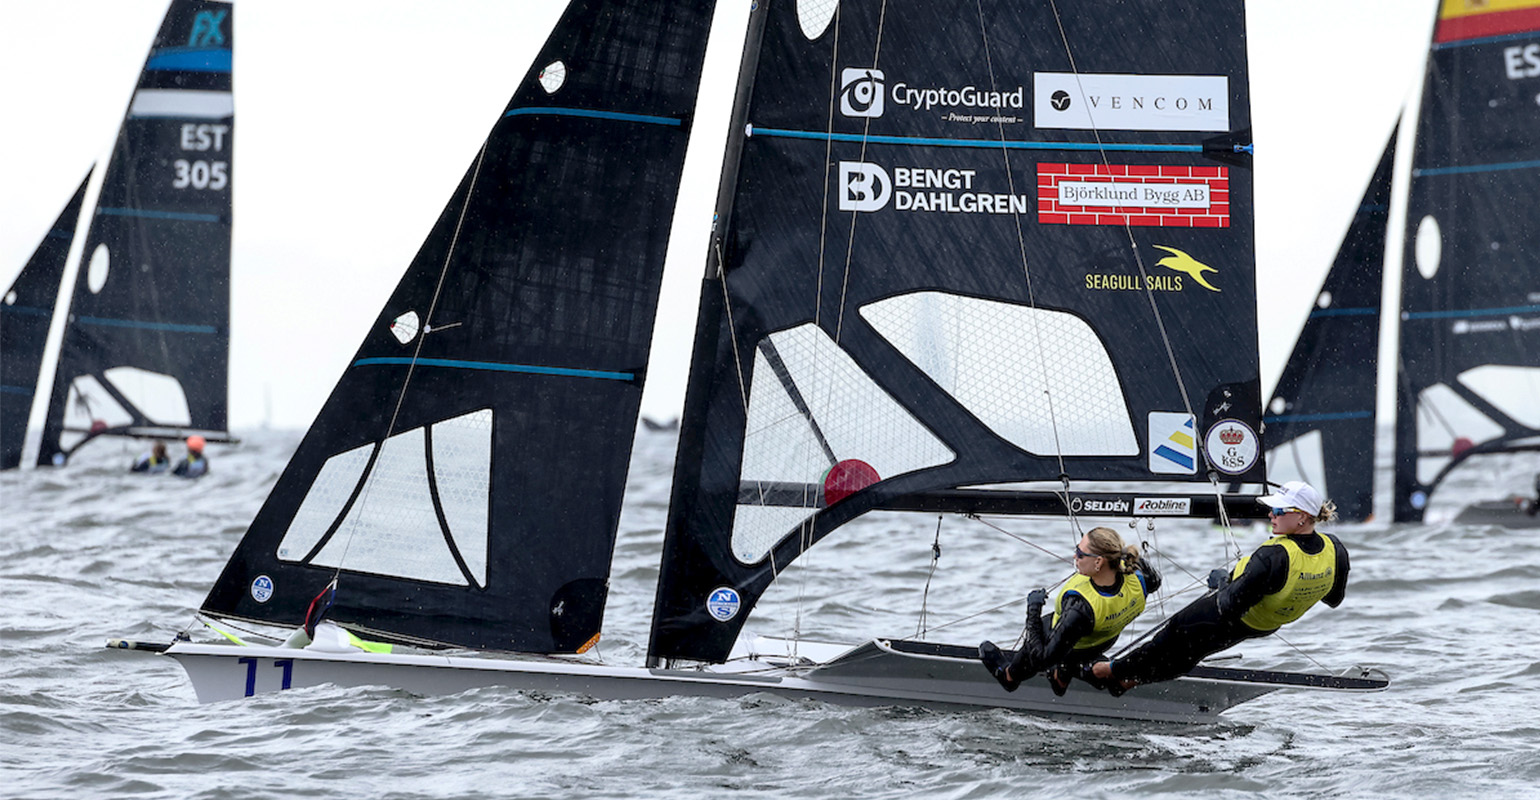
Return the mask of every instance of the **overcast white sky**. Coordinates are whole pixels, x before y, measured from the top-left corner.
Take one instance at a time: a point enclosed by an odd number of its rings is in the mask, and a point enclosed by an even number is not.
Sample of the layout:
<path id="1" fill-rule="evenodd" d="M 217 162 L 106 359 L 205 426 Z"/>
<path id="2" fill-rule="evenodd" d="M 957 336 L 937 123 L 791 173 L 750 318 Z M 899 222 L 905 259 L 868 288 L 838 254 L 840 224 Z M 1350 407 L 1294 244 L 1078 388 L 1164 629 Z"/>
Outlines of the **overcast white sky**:
<path id="1" fill-rule="evenodd" d="M 233 296 L 230 407 L 232 428 L 308 426 L 562 10 L 562 3 L 527 0 L 375 0 L 366 4 L 311 0 L 239 0 L 236 4 Z M 1403 103 L 1415 97 L 1436 0 L 1252 0 L 1248 5 L 1256 175 L 1263 390 L 1274 382 Z M 10 284 L 93 160 L 104 160 L 166 6 L 165 0 L 6 0 L 0 14 L 0 288 Z M 748 0 L 720 0 L 717 27 L 708 56 L 704 94 L 676 221 L 644 413 L 674 417 L 680 408 L 722 141 L 726 114 Z"/>

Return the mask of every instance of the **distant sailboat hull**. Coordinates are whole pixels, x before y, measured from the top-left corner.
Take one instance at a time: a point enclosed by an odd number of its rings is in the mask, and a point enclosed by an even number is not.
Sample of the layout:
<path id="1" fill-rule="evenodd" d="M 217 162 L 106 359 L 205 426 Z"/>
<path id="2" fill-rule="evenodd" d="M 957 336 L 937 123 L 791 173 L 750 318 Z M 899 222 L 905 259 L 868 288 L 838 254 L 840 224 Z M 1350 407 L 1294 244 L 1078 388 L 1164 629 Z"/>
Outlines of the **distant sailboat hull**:
<path id="1" fill-rule="evenodd" d="M 1013 693 L 1005 693 L 974 658 L 962 657 L 965 648 L 876 640 L 855 647 L 799 642 L 795 668 L 784 654 L 788 641 L 757 639 L 761 653 L 697 670 L 607 666 L 561 658 L 524 659 L 334 652 L 272 647 L 177 643 L 164 652 L 185 668 L 201 703 L 329 684 L 341 686 L 386 686 L 424 695 L 450 694 L 483 687 L 505 687 L 522 691 L 573 693 L 610 701 L 682 696 L 733 698 L 764 692 L 783 697 L 859 707 L 900 706 L 945 710 L 999 708 L 1040 714 L 1179 723 L 1210 722 L 1231 707 L 1290 686 L 1357 691 L 1382 691 L 1389 682 L 1360 670 L 1357 677 L 1331 677 L 1199 667 L 1200 675 L 1135 689 L 1117 698 L 1077 681 L 1063 697 L 1055 697 L 1045 683 L 1026 683 Z"/>

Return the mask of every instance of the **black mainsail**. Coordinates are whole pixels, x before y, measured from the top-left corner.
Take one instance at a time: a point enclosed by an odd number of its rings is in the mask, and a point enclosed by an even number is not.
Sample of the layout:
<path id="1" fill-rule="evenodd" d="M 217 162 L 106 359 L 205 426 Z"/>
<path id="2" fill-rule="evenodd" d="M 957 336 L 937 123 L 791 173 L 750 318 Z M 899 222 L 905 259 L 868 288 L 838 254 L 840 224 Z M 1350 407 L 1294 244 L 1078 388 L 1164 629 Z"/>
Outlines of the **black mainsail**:
<path id="1" fill-rule="evenodd" d="M 701 308 L 648 659 L 725 660 L 753 603 L 792 560 L 838 526 L 869 510 L 937 490 L 1014 481 L 1261 481 L 1248 82 L 1242 2 L 1228 0 L 1181 12 L 1165 4 L 992 2 L 924 5 L 761 3 L 752 14 L 751 38 Z"/>
<path id="2" fill-rule="evenodd" d="M 569 653 L 583 650 L 599 633 L 631 444 L 637 422 L 666 249 L 713 9 L 713 1 L 578 0 L 569 6 L 512 99 L 203 605 L 208 614 L 290 626 L 304 624 L 311 600 L 337 578 L 327 619 L 381 638 L 530 653 Z"/>
<path id="3" fill-rule="evenodd" d="M 1273 482 L 1304 479 L 1330 497 L 1344 520 L 1361 521 L 1373 516 L 1373 484 L 1378 358 L 1387 228 L 1397 136 L 1392 133 L 1271 398 L 1264 418 L 1268 465 Z"/>
<path id="4" fill-rule="evenodd" d="M 52 322 L 70 248 L 90 176 L 89 172 L 0 302 L 0 469 L 14 469 L 20 464 L 30 414 L 39 379 L 49 330 Z"/>
<path id="5" fill-rule="evenodd" d="M 1410 183 L 1402 276 L 1393 508 L 1395 521 L 1420 521 L 1431 493 L 1452 468 L 1473 455 L 1540 447 L 1540 229 L 1532 202 L 1540 188 L 1540 1 L 1495 4 L 1447 2 L 1441 6 L 1428 59 Z"/>
<path id="6" fill-rule="evenodd" d="M 226 438 L 230 299 L 229 290 L 233 132 L 232 72 L 233 22 L 231 4 L 204 0 L 173 0 L 158 32 L 117 137 L 91 220 L 70 304 L 38 458 L 39 465 L 59 464 L 88 439 L 105 434 L 181 436 L 196 431 L 211 439 Z"/>

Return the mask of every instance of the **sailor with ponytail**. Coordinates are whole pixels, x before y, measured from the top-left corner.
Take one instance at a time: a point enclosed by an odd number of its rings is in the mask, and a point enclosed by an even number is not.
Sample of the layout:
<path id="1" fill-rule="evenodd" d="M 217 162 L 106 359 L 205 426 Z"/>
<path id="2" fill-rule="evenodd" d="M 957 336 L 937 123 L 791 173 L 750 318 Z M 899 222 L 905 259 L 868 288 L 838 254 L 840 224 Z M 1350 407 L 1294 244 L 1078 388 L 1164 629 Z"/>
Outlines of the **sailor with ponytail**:
<path id="1" fill-rule="evenodd" d="M 1066 582 L 1057 598 L 1051 616 L 1042 615 L 1047 593 L 1041 588 L 1029 593 L 1025 643 L 1012 659 L 990 640 L 980 644 L 980 660 L 1007 691 L 1014 691 L 1021 681 L 1039 672 L 1046 672 L 1054 693 L 1063 695 L 1071 677 L 1080 676 L 1084 667 L 1100 659 L 1124 628 L 1144 611 L 1147 595 L 1160 588 L 1160 576 L 1143 561 L 1138 546 L 1124 543 L 1116 532 L 1103 526 L 1089 530 L 1075 547 L 1073 560 L 1077 573 Z"/>

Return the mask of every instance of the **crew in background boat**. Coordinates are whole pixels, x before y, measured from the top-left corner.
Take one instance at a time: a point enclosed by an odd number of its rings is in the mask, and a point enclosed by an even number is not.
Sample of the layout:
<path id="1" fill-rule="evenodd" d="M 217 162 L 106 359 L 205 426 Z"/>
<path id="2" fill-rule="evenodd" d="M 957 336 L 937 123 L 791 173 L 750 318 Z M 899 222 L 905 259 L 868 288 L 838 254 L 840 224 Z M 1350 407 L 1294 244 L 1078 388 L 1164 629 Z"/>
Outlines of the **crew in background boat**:
<path id="1" fill-rule="evenodd" d="M 194 435 L 188 437 L 186 441 L 187 452 L 185 458 L 177 464 L 173 471 L 174 475 L 186 478 L 196 478 L 205 475 L 208 470 L 208 461 L 203 452 L 206 440 L 201 436 Z"/>
<path id="2" fill-rule="evenodd" d="M 1335 536 L 1315 531 L 1316 525 L 1334 520 L 1336 507 L 1308 483 L 1297 481 L 1284 484 L 1276 494 L 1260 497 L 1259 502 L 1272 508 L 1269 516 L 1274 536 L 1238 563 L 1230 573 L 1218 568 L 1209 575 L 1210 592 L 1176 613 L 1151 639 L 1125 656 L 1096 663 L 1091 670 L 1097 679 L 1112 681 L 1111 689 L 1116 695 L 1137 684 L 1169 680 L 1185 674 L 1206 657 L 1248 639 L 1270 635 L 1283 625 L 1297 620 L 1319 600 L 1334 608 L 1344 600 L 1349 568 L 1348 551 Z"/>
<path id="3" fill-rule="evenodd" d="M 1087 531 L 1075 548 L 1073 561 L 1077 574 L 1068 580 L 1057 598 L 1052 618 L 1042 615 L 1047 591 L 1035 588 L 1028 596 L 1025 644 L 1010 661 L 993 642 L 985 640 L 979 647 L 980 659 L 1007 691 L 1015 691 L 1021 681 L 1041 671 L 1045 672 L 1054 694 L 1063 695 L 1072 676 L 1082 675 L 1083 668 L 1100 659 L 1126 626 L 1144 611 L 1147 595 L 1157 590 L 1162 582 L 1158 573 L 1143 561 L 1138 546 L 1125 544 L 1117 532 L 1102 526 Z"/>
<path id="4" fill-rule="evenodd" d="M 142 454 L 131 467 L 131 472 L 140 473 L 159 474 L 168 471 L 172 465 L 164 442 L 156 440 L 153 444 L 150 451 Z"/>

